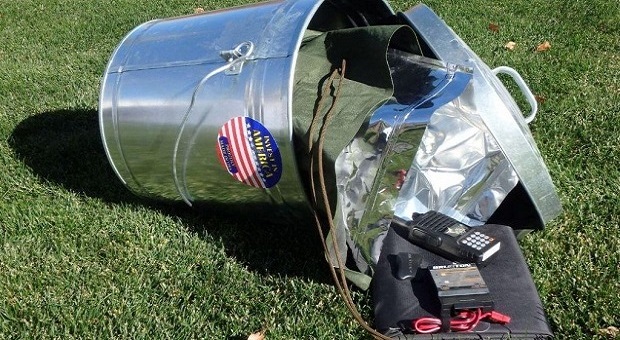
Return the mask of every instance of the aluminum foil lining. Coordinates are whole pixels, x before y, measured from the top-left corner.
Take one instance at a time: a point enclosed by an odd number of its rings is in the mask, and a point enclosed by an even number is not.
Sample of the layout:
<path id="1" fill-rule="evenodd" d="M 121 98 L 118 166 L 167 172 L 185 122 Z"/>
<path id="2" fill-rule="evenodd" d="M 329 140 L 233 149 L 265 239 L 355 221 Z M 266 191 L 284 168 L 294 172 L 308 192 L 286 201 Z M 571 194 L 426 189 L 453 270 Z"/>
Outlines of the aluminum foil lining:
<path id="1" fill-rule="evenodd" d="M 388 57 L 394 83 L 394 96 L 370 116 L 352 141 L 341 153 L 335 162 L 338 202 L 335 220 L 340 249 L 345 250 L 344 243 L 351 250 L 359 271 L 371 276 L 391 220 L 394 215 L 410 220 L 412 212 L 424 212 L 430 209 L 439 211 L 472 226 L 484 223 L 518 182 L 518 177 L 478 114 L 472 100 L 474 93 L 471 70 L 463 67 L 390 49 Z M 347 254 L 337 254 L 344 260 Z M 336 255 L 332 249 L 331 256 Z"/>
<path id="2" fill-rule="evenodd" d="M 515 70 L 502 66 L 492 70 L 484 62 L 445 22 L 426 5 L 419 4 L 402 13 L 402 18 L 409 22 L 421 39 L 427 43 L 429 49 L 439 60 L 469 66 L 474 70 L 472 85 L 475 91 L 474 102 L 476 111 L 503 151 L 519 178 L 519 183 L 532 204 L 534 215 L 527 222 L 520 221 L 514 226 L 523 229 L 539 229 L 562 212 L 561 203 L 550 175 L 527 124 L 533 120 L 537 111 L 536 100 L 525 82 Z M 531 108 L 525 119 L 524 114 L 496 74 L 504 73 L 514 81 L 527 100 Z"/>

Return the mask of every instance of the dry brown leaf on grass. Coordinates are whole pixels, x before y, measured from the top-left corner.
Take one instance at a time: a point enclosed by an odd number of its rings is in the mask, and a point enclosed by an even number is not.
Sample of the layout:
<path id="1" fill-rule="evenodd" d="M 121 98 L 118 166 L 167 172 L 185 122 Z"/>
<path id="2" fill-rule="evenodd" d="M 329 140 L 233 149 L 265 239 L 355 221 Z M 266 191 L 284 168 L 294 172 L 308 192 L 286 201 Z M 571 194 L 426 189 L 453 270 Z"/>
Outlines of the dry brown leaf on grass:
<path id="1" fill-rule="evenodd" d="M 535 100 L 540 104 L 544 104 L 546 100 L 546 97 L 542 95 L 535 95 Z"/>
<path id="2" fill-rule="evenodd" d="M 536 52 L 543 52 L 549 50 L 551 47 L 551 45 L 549 41 L 544 41 L 543 43 L 539 44 L 536 48 Z"/>
<path id="3" fill-rule="evenodd" d="M 493 32 L 496 33 L 500 32 L 499 31 L 499 25 L 495 23 L 489 23 L 488 29 Z"/>
<path id="4" fill-rule="evenodd" d="M 512 41 L 510 41 L 505 44 L 504 48 L 510 51 L 513 51 L 516 47 L 517 44 L 514 42 Z"/>
<path id="5" fill-rule="evenodd" d="M 203 13 L 205 12 L 204 8 L 198 7 L 199 8 L 194 8 L 194 13 L 196 14 Z"/>
<path id="6" fill-rule="evenodd" d="M 617 327 L 611 326 L 606 328 L 600 329 L 598 331 L 600 335 L 609 336 L 607 337 L 615 338 L 619 336 L 620 335 L 620 331 Z"/>
<path id="7" fill-rule="evenodd" d="M 254 333 L 250 335 L 249 336 L 247 340 L 264 340 L 265 338 L 265 333 L 264 331 L 260 331 L 255 333 Z"/>

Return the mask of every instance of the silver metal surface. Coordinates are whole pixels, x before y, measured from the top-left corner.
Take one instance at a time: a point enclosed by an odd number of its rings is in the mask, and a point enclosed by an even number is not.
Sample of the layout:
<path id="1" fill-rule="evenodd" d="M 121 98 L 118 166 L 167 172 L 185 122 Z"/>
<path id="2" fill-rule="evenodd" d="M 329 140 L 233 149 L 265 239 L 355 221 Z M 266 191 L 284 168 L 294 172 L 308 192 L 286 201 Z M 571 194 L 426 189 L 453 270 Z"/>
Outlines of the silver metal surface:
<path id="1" fill-rule="evenodd" d="M 504 86 L 484 62 L 427 6 L 420 4 L 405 12 L 404 16 L 437 57 L 446 62 L 464 65 L 473 69 L 473 87 L 476 93 L 472 97 L 471 105 L 480 116 L 515 171 L 528 194 L 540 218 L 539 228 L 561 213 L 561 204 L 551 178 L 520 109 Z"/>
<path id="2" fill-rule="evenodd" d="M 403 191 L 412 189 L 403 187 L 405 176 L 423 139 L 427 125 L 436 111 L 459 96 L 467 86 L 471 78 L 469 71 L 454 65 L 447 65 L 439 61 L 390 49 L 388 56 L 392 77 L 395 85 L 393 98 L 373 113 L 362 127 L 351 143 L 339 156 L 336 161 L 338 201 L 338 210 L 337 215 L 338 227 L 347 231 L 349 239 L 348 244 L 353 253 L 359 269 L 363 272 L 367 272 L 368 266 L 377 262 L 382 243 L 382 237 L 387 231 L 389 221 L 394 214 L 396 200 Z M 432 187 L 438 183 L 428 184 Z M 450 135 L 449 131 L 441 130 Z"/>
<path id="3" fill-rule="evenodd" d="M 371 275 L 379 256 L 383 241 L 393 215 L 409 220 L 414 212 L 421 213 L 431 210 L 439 211 L 471 226 L 485 224 L 520 180 L 527 190 L 541 220 L 530 228 L 540 227 L 560 213 L 561 207 L 554 187 L 527 125 L 536 117 L 537 105 L 533 95 L 519 74 L 511 68 L 501 67 L 492 71 L 426 6 L 418 5 L 404 15 L 441 62 L 432 63 L 423 58 L 408 58 L 403 55 L 392 55 L 391 66 L 400 63 L 413 74 L 406 74 L 393 69 L 392 75 L 395 83 L 395 91 L 404 90 L 418 95 L 409 96 L 421 101 L 414 103 L 394 99 L 376 111 L 349 146 L 345 149 L 336 162 L 338 193 L 338 209 L 336 213 L 341 244 L 347 243 L 361 272 Z M 423 98 L 433 92 L 441 93 L 443 85 L 432 81 L 441 78 L 448 79 L 451 74 L 450 65 L 460 65 L 473 71 L 467 79 L 472 81 L 444 94 L 445 101 L 430 106 Z M 514 79 L 531 106 L 527 119 L 497 77 L 497 73 L 506 73 Z M 434 72 L 414 72 L 426 68 Z M 423 87 L 432 82 L 430 89 Z M 347 254 L 340 253 L 341 259 Z"/>
<path id="4" fill-rule="evenodd" d="M 524 116 L 525 123 L 530 124 L 535 119 L 538 109 L 538 104 L 534 95 L 529 88 L 519 73 L 515 70 L 509 67 L 505 66 L 501 66 L 492 70 L 492 73 L 497 76 L 499 74 L 506 74 L 510 76 L 515 82 L 528 102 L 531 108 L 531 110 L 527 116 Z"/>
<path id="5" fill-rule="evenodd" d="M 151 21 L 138 26 L 123 39 L 112 55 L 103 77 L 99 105 L 100 129 L 106 153 L 118 177 L 135 193 L 167 200 L 183 200 L 190 204 L 196 201 L 306 203 L 306 198 L 296 165 L 292 142 L 292 82 L 299 45 L 306 29 L 321 31 L 374 24 L 394 14 L 386 2 L 377 0 L 347 1 L 292 0 L 268 2 L 182 17 Z M 263 136 L 271 143 L 269 152 L 279 153 L 281 164 L 274 162 L 279 180 L 274 186 L 254 180 L 254 188 L 243 183 L 232 175 L 218 153 L 218 132 L 237 117 L 246 117 L 260 124 Z M 250 166 L 261 170 L 261 156 L 250 140 L 254 153 Z"/>
<path id="6" fill-rule="evenodd" d="M 394 207 L 394 214 L 405 219 L 410 219 L 414 212 L 420 213 L 432 210 L 441 212 L 471 226 L 484 224 L 493 214 L 509 193 L 517 184 L 519 179 L 494 137 L 487 129 L 478 113 L 471 105 L 475 92 L 472 82 L 459 98 L 437 109 L 431 118 L 422 138 L 422 142 L 414 158 Z"/>
<path id="7" fill-rule="evenodd" d="M 272 202 L 284 205 L 306 204 L 306 197 L 294 154 L 292 101 L 294 74 L 301 41 L 307 30 L 322 31 L 397 22 L 398 18 L 386 2 L 378 0 L 288 0 L 268 2 L 195 15 L 148 22 L 137 27 L 122 40 L 112 56 L 103 76 L 99 106 L 101 135 L 108 158 L 119 178 L 135 193 L 167 200 L 182 200 L 189 204 L 201 201 L 232 203 Z M 409 22 L 439 60 L 435 60 L 391 50 L 388 54 L 395 90 L 394 97 L 369 117 L 356 136 L 335 161 L 337 194 L 336 223 L 341 250 L 351 249 L 361 272 L 371 275 L 392 215 L 408 218 L 411 213 L 438 210 L 471 225 L 484 223 L 518 182 L 522 183 L 540 217 L 540 227 L 559 214 L 561 207 L 556 192 L 521 111 L 494 73 L 509 73 L 527 95 L 529 91 L 517 72 L 503 68 L 492 71 L 426 6 L 418 5 L 399 17 Z M 532 109 L 526 121 L 534 120 L 537 108 L 529 97 Z"/>

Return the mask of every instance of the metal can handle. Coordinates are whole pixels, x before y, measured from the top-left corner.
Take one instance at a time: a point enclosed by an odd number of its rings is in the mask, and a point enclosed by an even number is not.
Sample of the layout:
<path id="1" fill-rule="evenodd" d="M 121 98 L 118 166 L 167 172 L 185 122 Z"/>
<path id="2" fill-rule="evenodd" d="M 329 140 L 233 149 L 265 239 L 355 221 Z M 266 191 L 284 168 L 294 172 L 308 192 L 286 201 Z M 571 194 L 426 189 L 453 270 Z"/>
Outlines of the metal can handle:
<path id="1" fill-rule="evenodd" d="M 538 109 L 538 105 L 535 97 L 523 79 L 517 71 L 512 68 L 505 66 L 501 66 L 492 70 L 493 74 L 497 76 L 500 73 L 506 74 L 510 76 L 515 82 L 519 88 L 530 105 L 531 109 L 529 116 L 524 116 L 524 119 L 527 124 L 529 124 L 535 119 Z"/>
<path id="2" fill-rule="evenodd" d="M 175 185 L 180 196 L 183 201 L 190 206 L 192 206 L 192 199 L 185 184 L 185 169 L 187 161 L 187 150 L 182 150 L 181 141 L 185 133 L 189 133 L 191 135 L 195 135 L 196 131 L 186 131 L 186 123 L 194 107 L 199 92 L 212 77 L 223 72 L 227 75 L 238 75 L 242 71 L 242 67 L 245 62 L 252 57 L 254 49 L 254 43 L 247 41 L 236 46 L 233 50 L 221 51 L 220 55 L 227 63 L 213 70 L 203 77 L 193 90 L 190 102 L 179 127 L 173 151 L 172 160 L 172 170 Z"/>

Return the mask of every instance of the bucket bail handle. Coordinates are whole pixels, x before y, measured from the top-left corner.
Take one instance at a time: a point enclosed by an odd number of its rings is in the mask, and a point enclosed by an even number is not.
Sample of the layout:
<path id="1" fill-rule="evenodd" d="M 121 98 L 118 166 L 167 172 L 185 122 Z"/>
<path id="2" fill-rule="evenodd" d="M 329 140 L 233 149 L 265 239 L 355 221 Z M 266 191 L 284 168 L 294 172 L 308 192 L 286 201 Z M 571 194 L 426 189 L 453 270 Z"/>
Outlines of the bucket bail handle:
<path id="1" fill-rule="evenodd" d="M 250 59 L 254 49 L 254 44 L 250 41 L 245 41 L 240 44 L 231 50 L 226 50 L 220 51 L 220 55 L 223 59 L 227 61 L 229 66 L 225 71 L 225 75 L 238 75 L 242 70 L 243 65 L 246 60 Z"/>
<path id="2" fill-rule="evenodd" d="M 195 105 L 197 96 L 200 91 L 209 79 L 223 71 L 226 75 L 238 75 L 242 70 L 243 63 L 251 57 L 254 50 L 254 45 L 251 41 L 246 41 L 241 43 L 231 50 L 220 51 L 220 56 L 225 59 L 227 63 L 213 70 L 202 78 L 193 91 L 189 106 L 184 115 L 178 130 L 172 157 L 172 170 L 175 185 L 180 196 L 183 201 L 190 206 L 192 206 L 192 198 L 185 184 L 185 168 L 187 164 L 187 158 L 188 152 L 185 148 L 181 147 L 182 136 L 186 133 L 186 123 Z M 180 158 L 183 162 L 182 167 L 178 163 Z"/>

